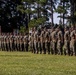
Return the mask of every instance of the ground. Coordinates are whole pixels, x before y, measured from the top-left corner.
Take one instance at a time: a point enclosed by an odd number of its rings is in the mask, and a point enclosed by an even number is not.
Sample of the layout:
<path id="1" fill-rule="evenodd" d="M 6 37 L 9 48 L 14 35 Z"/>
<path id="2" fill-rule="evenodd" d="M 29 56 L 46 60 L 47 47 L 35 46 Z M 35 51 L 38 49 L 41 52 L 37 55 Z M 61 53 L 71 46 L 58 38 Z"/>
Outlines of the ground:
<path id="1" fill-rule="evenodd" d="M 76 57 L 74 56 L 66 56 L 62 55 L 64 56 L 57 55 L 53 55 L 49 54 L 51 55 L 45 54 L 47 55 L 43 54 L 34 54 L 30 52 L 0 52 L 0 75 L 76 75 Z"/>

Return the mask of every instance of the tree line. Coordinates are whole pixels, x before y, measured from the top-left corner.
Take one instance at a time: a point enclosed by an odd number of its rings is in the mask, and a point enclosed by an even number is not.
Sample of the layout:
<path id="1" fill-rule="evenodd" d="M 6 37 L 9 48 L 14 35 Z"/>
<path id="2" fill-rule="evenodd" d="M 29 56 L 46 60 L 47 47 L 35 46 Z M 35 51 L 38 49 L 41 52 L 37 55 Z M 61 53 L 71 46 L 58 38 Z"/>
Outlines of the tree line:
<path id="1" fill-rule="evenodd" d="M 21 27 L 22 26 L 26 28 L 24 29 L 28 29 L 28 27 L 32 27 L 40 25 L 43 25 L 47 20 L 48 22 L 50 18 L 51 20 L 51 25 L 54 25 L 54 16 L 53 18 L 54 12 L 55 12 L 59 14 L 58 19 L 59 17 L 61 21 L 62 18 L 62 26 L 66 25 L 64 23 L 65 19 L 67 19 L 68 20 L 70 25 L 73 24 L 71 25 L 75 25 L 76 19 L 76 0 L 0 0 L 0 24 L 2 28 L 2 30 L 6 32 L 9 31 L 13 31 L 13 29 L 20 29 Z M 68 14 L 69 12 L 69 16 L 67 16 Z"/>

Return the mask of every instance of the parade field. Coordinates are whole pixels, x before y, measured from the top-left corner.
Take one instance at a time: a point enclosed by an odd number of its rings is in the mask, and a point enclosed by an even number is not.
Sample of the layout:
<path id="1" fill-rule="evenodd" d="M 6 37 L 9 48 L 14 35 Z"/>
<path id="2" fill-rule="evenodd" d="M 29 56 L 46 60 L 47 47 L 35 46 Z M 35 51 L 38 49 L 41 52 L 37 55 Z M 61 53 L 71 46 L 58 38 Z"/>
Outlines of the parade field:
<path id="1" fill-rule="evenodd" d="M 76 75 L 76 57 L 74 56 L 67 56 L 61 55 L 63 56 L 57 55 L 53 55 L 49 54 L 51 55 L 45 54 L 47 55 L 43 54 L 34 54 L 30 52 L 0 52 L 0 75 Z"/>

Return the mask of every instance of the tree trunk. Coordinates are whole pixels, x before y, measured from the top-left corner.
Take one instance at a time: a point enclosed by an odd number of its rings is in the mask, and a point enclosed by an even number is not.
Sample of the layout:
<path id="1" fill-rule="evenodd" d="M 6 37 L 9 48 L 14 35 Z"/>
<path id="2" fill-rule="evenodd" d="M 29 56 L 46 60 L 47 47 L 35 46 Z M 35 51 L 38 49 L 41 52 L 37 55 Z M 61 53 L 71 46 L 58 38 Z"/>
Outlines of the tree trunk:
<path id="1" fill-rule="evenodd" d="M 39 14 L 39 0 L 38 2 L 38 8 L 37 6 L 38 12 L 38 19 L 40 17 Z"/>
<path id="2" fill-rule="evenodd" d="M 28 21 L 30 22 L 31 17 L 31 13 L 29 13 L 28 16 Z M 29 3 L 28 5 L 28 9 L 32 9 L 29 7 L 31 7 Z"/>
<path id="3" fill-rule="evenodd" d="M 65 12 L 63 12 L 63 26 L 64 28 L 64 23 L 65 19 L 64 21 Z M 63 7 L 65 10 L 65 4 L 64 0 L 63 1 Z"/>
<path id="4" fill-rule="evenodd" d="M 74 26 L 74 2 L 75 1 L 71 0 L 71 21 Z"/>
<path id="5" fill-rule="evenodd" d="M 52 27 L 54 25 L 53 16 L 53 1 L 51 0 L 51 21 Z"/>

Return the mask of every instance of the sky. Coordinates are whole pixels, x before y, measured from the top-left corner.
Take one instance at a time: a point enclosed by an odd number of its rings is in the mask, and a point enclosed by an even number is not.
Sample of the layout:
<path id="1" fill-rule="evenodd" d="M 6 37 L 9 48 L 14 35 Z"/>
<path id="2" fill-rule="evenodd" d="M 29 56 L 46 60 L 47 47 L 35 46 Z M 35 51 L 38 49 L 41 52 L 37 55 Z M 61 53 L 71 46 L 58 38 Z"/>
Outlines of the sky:
<path id="1" fill-rule="evenodd" d="M 60 15 L 58 13 L 54 13 L 53 18 L 54 16 L 54 24 L 59 24 L 59 22 L 60 18 L 58 16 Z M 67 20 L 65 18 L 64 22 L 66 25 Z M 50 21 L 51 23 L 51 18 Z M 69 14 L 68 13 L 68 15 L 69 15 Z"/>
<path id="2" fill-rule="evenodd" d="M 59 15 L 58 13 L 54 13 L 53 18 L 54 16 L 54 22 L 55 24 L 59 24 L 59 22 L 60 18 L 56 16 L 60 16 Z M 69 10 L 67 16 L 70 16 L 70 12 Z M 67 22 L 66 18 L 65 20 L 65 24 Z"/>
<path id="3" fill-rule="evenodd" d="M 59 24 L 59 18 L 57 18 L 58 14 L 56 13 L 54 13 L 53 17 L 54 15 L 54 22 L 55 24 Z"/>
<path id="4" fill-rule="evenodd" d="M 60 14 L 54 13 L 53 17 L 54 19 L 54 24 L 59 24 L 59 22 L 60 18 L 56 17 Z M 51 22 L 51 19 L 48 21 Z"/>

